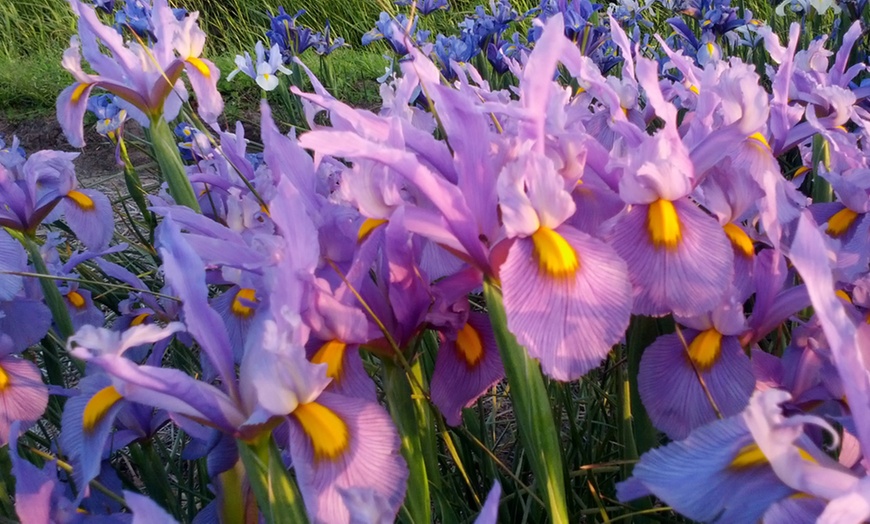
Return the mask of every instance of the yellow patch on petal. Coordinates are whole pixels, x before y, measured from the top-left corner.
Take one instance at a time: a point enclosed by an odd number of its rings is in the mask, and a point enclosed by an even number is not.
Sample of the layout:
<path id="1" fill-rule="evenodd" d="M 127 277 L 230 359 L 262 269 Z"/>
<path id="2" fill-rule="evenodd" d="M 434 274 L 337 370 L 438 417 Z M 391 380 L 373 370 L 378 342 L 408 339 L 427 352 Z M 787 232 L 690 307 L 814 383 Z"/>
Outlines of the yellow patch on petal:
<path id="1" fill-rule="evenodd" d="M 712 43 L 708 42 L 706 45 L 708 54 L 711 56 L 713 56 L 715 49 L 714 45 Z"/>
<path id="2" fill-rule="evenodd" d="M 85 432 L 91 432 L 117 402 L 123 398 L 121 394 L 112 386 L 107 386 L 96 393 L 88 402 L 85 407 L 83 415 L 83 428 Z"/>
<path id="3" fill-rule="evenodd" d="M 348 449 L 350 439 L 347 425 L 338 415 L 328 408 L 315 402 L 299 404 L 292 414 L 296 417 L 306 435 L 310 438 L 316 460 L 335 460 Z"/>
<path id="4" fill-rule="evenodd" d="M 693 85 L 691 85 L 690 87 L 689 85 L 689 90 L 695 94 L 698 95 L 700 94 L 699 88 L 697 86 Z"/>
<path id="5" fill-rule="evenodd" d="M 805 166 L 801 166 L 796 169 L 794 174 L 793 177 L 797 177 L 809 171 L 811 169 Z"/>
<path id="6" fill-rule="evenodd" d="M 248 288 L 241 288 L 237 293 L 231 305 L 231 311 L 235 316 L 243 318 L 249 318 L 253 313 L 253 308 L 242 301 L 249 302 L 256 302 L 256 293 L 254 289 Z"/>
<path id="7" fill-rule="evenodd" d="M 201 74 L 207 78 L 211 76 L 210 70 L 203 60 L 195 57 L 191 57 L 186 60 L 186 62 L 194 66 Z"/>
<path id="8" fill-rule="evenodd" d="M 150 315 L 150 313 L 142 313 L 133 318 L 130 325 L 132 327 L 142 325 L 145 321 Z"/>
<path id="9" fill-rule="evenodd" d="M 469 367 L 474 367 L 479 363 L 483 356 L 483 342 L 481 336 L 471 324 L 467 323 L 458 333 L 456 343 L 457 351 Z"/>
<path id="10" fill-rule="evenodd" d="M 770 462 L 756 443 L 752 443 L 741 448 L 729 466 L 731 469 L 745 469 L 767 464 Z M 802 459 L 812 463 L 818 463 L 805 449 L 798 447 L 798 453 Z"/>
<path id="11" fill-rule="evenodd" d="M 751 140 L 753 140 L 761 144 L 765 149 L 769 150 L 771 149 L 769 143 L 764 135 L 763 136 L 759 131 L 747 137 Z"/>
<path id="12" fill-rule="evenodd" d="M 827 234 L 833 237 L 839 237 L 852 225 L 859 215 L 858 213 L 848 208 L 844 208 L 833 215 L 828 221 Z"/>
<path id="13" fill-rule="evenodd" d="M 664 199 L 660 199 L 649 205 L 647 225 L 651 240 L 654 246 L 658 248 L 664 247 L 669 250 L 675 250 L 681 240 L 681 228 L 680 221 L 673 202 Z"/>
<path id="14" fill-rule="evenodd" d="M 557 278 L 569 277 L 575 274 L 579 268 L 580 264 L 577 254 L 572 246 L 557 232 L 542 225 L 531 237 L 534 245 L 535 257 L 542 272 L 549 276 Z"/>
<path id="15" fill-rule="evenodd" d="M 844 301 L 851 304 L 852 300 L 850 296 L 843 290 L 836 290 L 835 295 Z"/>
<path id="16" fill-rule="evenodd" d="M 347 345 L 343 342 L 337 340 L 333 340 L 327 342 L 321 346 L 311 359 L 311 362 L 315 364 L 327 364 L 327 376 L 337 381 L 342 371 L 342 359 Z"/>
<path id="17" fill-rule="evenodd" d="M 78 103 L 86 89 L 93 84 L 81 83 L 76 86 L 71 95 L 71 103 Z"/>
<path id="18" fill-rule="evenodd" d="M 74 190 L 69 192 L 66 196 L 72 200 L 77 206 L 86 211 L 94 210 L 94 203 L 92 199 L 84 193 Z"/>
<path id="19" fill-rule="evenodd" d="M 744 230 L 735 224 L 729 223 L 722 227 L 726 235 L 736 249 L 748 258 L 752 258 L 755 254 L 752 240 Z"/>
<path id="20" fill-rule="evenodd" d="M 0 392 L 4 391 L 8 387 L 10 382 L 10 378 L 8 374 L 0 365 Z"/>
<path id="21" fill-rule="evenodd" d="M 374 229 L 387 222 L 387 220 L 383 219 L 367 218 L 360 227 L 358 234 L 358 242 L 361 242 L 367 238 L 371 234 Z"/>
<path id="22" fill-rule="evenodd" d="M 768 460 L 757 444 L 753 443 L 741 448 L 729 466 L 731 469 L 745 469 L 756 466 L 768 464 Z"/>
<path id="23" fill-rule="evenodd" d="M 75 308 L 80 309 L 85 308 L 86 302 L 84 298 L 81 294 L 76 291 L 70 291 L 66 296 L 70 302 Z"/>
<path id="24" fill-rule="evenodd" d="M 271 216 L 270 212 L 266 204 L 261 204 L 260 209 L 261 212 L 270 217 L 272 217 Z"/>
<path id="25" fill-rule="evenodd" d="M 721 346 L 722 334 L 713 328 L 700 332 L 689 345 L 687 354 L 699 371 L 705 371 L 711 368 L 718 359 L 721 352 Z"/>

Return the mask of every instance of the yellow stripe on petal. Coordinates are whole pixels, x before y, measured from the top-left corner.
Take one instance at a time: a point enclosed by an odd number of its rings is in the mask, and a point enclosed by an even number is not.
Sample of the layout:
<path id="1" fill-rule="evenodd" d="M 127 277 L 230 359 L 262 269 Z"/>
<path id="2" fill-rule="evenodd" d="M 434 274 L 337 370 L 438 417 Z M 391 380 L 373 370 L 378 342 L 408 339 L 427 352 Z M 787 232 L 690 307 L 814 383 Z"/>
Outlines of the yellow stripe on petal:
<path id="1" fill-rule="evenodd" d="M 729 466 L 731 469 L 746 469 L 770 463 L 756 443 L 752 443 L 741 448 Z M 798 452 L 801 459 L 814 464 L 818 462 L 803 448 L 797 447 Z"/>
<path id="2" fill-rule="evenodd" d="M 203 76 L 208 77 L 212 76 L 210 70 L 205 62 L 199 58 L 195 57 L 191 57 L 186 60 L 186 62 L 194 66 Z"/>
<path id="3" fill-rule="evenodd" d="M 768 464 L 768 460 L 755 442 L 740 449 L 735 457 L 732 461 L 729 467 L 733 469 L 746 469 L 762 465 Z"/>
<path id="4" fill-rule="evenodd" d="M 337 340 L 333 340 L 327 342 L 321 346 L 311 359 L 311 362 L 315 364 L 327 364 L 327 376 L 337 381 L 342 372 L 342 363 L 344 352 L 347 346 L 345 343 Z"/>
<path id="5" fill-rule="evenodd" d="M 0 365 L 0 392 L 4 391 L 8 387 L 10 382 L 10 378 L 7 372 Z"/>
<path id="6" fill-rule="evenodd" d="M 80 309 L 85 308 L 86 302 L 84 298 L 81 294 L 76 291 L 70 291 L 66 296 L 70 302 L 75 308 Z"/>
<path id="7" fill-rule="evenodd" d="M 764 135 L 762 135 L 759 131 L 747 137 L 751 140 L 758 142 L 762 145 L 768 150 L 771 150 L 769 143 Z"/>
<path id="8" fill-rule="evenodd" d="M 253 313 L 253 308 L 245 304 L 243 300 L 250 303 L 255 302 L 256 300 L 255 290 L 250 288 L 241 288 L 237 293 L 231 305 L 231 311 L 235 316 L 243 318 L 249 318 Z"/>
<path id="9" fill-rule="evenodd" d="M 810 168 L 809 168 L 805 166 L 801 166 L 796 169 L 794 175 L 793 173 L 793 177 L 797 177 L 802 175 L 805 173 L 810 171 Z"/>
<path id="10" fill-rule="evenodd" d="M 559 233 L 542 225 L 531 237 L 534 245 L 535 257 L 542 272 L 549 276 L 557 278 L 569 277 L 577 273 L 580 263 L 576 251 Z"/>
<path id="11" fill-rule="evenodd" d="M 96 393 L 88 402 L 85 407 L 83 415 L 83 427 L 85 432 L 91 432 L 105 417 L 109 411 L 117 402 L 123 398 L 121 394 L 112 386 L 107 386 Z"/>
<path id="12" fill-rule="evenodd" d="M 471 324 L 467 323 L 458 333 L 456 343 L 457 351 L 469 367 L 474 367 L 479 363 L 483 356 L 483 344 L 481 336 Z"/>
<path id="13" fill-rule="evenodd" d="M 848 208 L 844 208 L 833 215 L 828 221 L 827 234 L 833 237 L 839 237 L 852 225 L 859 215 L 858 213 Z"/>
<path id="14" fill-rule="evenodd" d="M 347 425 L 336 413 L 321 404 L 312 402 L 304 404 L 299 404 L 292 414 L 296 417 L 306 435 L 310 438 L 316 460 L 335 460 L 348 449 L 350 439 Z"/>
<path id="15" fill-rule="evenodd" d="M 673 202 L 664 199 L 660 199 L 649 205 L 647 225 L 651 240 L 654 246 L 658 248 L 664 247 L 669 250 L 675 250 L 681 241 L 681 228 L 680 221 Z"/>
<path id="16" fill-rule="evenodd" d="M 75 104 L 79 102 L 83 94 L 92 84 L 81 83 L 76 86 L 71 95 L 71 102 Z"/>
<path id="17" fill-rule="evenodd" d="M 705 371 L 711 368 L 715 363 L 721 353 L 721 346 L 722 334 L 714 328 L 712 328 L 702 332 L 696 336 L 688 348 L 688 353 L 689 357 L 696 367 L 701 371 Z"/>
<path id="18" fill-rule="evenodd" d="M 698 87 L 694 85 L 690 85 L 689 88 L 690 91 L 699 96 L 700 92 Z"/>
<path id="19" fill-rule="evenodd" d="M 138 326 L 144 323 L 146 319 L 150 316 L 150 313 L 142 313 L 133 318 L 130 325 L 132 327 Z"/>
<path id="20" fill-rule="evenodd" d="M 752 240 L 745 231 L 734 223 L 729 223 L 722 227 L 726 235 L 736 249 L 748 258 L 752 258 L 755 254 Z"/>
<path id="21" fill-rule="evenodd" d="M 374 229 L 387 222 L 387 219 L 383 219 L 367 218 L 360 227 L 358 234 L 358 242 L 362 242 L 364 240 L 372 233 Z"/>
<path id="22" fill-rule="evenodd" d="M 70 199 L 80 208 L 86 211 L 93 210 L 95 206 L 93 201 L 90 197 L 83 193 L 79 191 L 74 190 L 69 192 L 66 196 Z"/>
<path id="23" fill-rule="evenodd" d="M 840 289 L 835 291 L 835 295 L 841 299 L 842 300 L 850 304 L 852 304 L 852 300 L 850 296 L 844 290 Z"/>

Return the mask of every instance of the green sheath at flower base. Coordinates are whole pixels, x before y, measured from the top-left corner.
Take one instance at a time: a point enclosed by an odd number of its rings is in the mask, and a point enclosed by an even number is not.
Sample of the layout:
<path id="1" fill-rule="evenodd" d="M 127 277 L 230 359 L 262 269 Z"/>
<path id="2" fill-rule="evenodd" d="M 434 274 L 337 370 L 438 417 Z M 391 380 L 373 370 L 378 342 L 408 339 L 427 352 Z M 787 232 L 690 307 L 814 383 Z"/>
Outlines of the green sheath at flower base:
<path id="1" fill-rule="evenodd" d="M 162 177 L 168 184 L 170 194 L 177 204 L 187 206 L 197 212 L 201 212 L 196 196 L 186 172 L 172 130 L 162 117 L 151 119 L 150 134 L 152 150 L 159 165 Z"/>
<path id="2" fill-rule="evenodd" d="M 266 524 L 305 524 L 309 522 L 302 498 L 294 479 L 289 476 L 275 442 L 271 436 L 265 436 L 254 442 L 238 441 L 239 455 L 245 467 L 246 472 L 260 509 L 264 513 Z"/>
<path id="3" fill-rule="evenodd" d="M 508 330 L 501 292 L 495 283 L 487 279 L 484 283 L 484 293 L 490 318 L 498 345 L 510 388 L 510 395 L 523 443 L 535 477 L 535 483 L 542 498 L 546 503 L 551 522 L 559 524 L 568 522 L 562 459 L 558 432 L 552 412 L 539 364 L 530 358 L 523 347 L 518 344 L 514 335 Z"/>

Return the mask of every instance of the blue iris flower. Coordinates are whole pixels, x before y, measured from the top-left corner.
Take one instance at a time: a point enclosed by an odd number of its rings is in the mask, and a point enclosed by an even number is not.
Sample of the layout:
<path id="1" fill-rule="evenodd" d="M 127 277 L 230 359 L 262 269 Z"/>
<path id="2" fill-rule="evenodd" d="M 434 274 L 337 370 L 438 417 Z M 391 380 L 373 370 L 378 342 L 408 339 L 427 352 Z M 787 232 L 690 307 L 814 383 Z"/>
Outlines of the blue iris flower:
<path id="1" fill-rule="evenodd" d="M 322 35 L 305 26 L 297 25 L 296 20 L 306 12 L 300 9 L 295 15 L 288 15 L 283 7 L 279 7 L 279 14 L 270 20 L 271 29 L 266 33 L 272 45 L 278 45 L 282 55 L 283 62 L 287 64 L 291 63 L 294 56 L 300 55 L 310 48 L 316 48 L 320 43 Z"/>
<path id="2" fill-rule="evenodd" d="M 428 15 L 438 10 L 448 10 L 449 6 L 446 0 L 397 0 L 394 5 L 401 6 L 410 6 L 416 2 L 417 12 L 424 16 Z"/>

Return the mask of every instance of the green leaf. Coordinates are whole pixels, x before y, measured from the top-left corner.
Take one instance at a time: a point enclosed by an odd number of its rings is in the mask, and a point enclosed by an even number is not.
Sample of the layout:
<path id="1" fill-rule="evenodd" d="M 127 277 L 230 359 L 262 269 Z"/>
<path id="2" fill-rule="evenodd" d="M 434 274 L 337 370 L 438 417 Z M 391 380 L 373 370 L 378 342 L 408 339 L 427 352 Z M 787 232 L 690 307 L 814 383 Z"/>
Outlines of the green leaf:
<path id="1" fill-rule="evenodd" d="M 531 359 L 512 333 L 508 329 L 501 291 L 494 282 L 488 279 L 484 283 L 484 294 L 489 315 L 510 387 L 510 395 L 520 432 L 520 436 L 534 474 L 538 491 L 545 502 L 552 522 L 557 524 L 568 523 L 563 468 L 559 432 L 554 419 L 539 363 Z"/>
<path id="2" fill-rule="evenodd" d="M 304 524 L 309 522 L 302 498 L 295 481 L 289 475 L 285 468 L 279 451 L 273 439 L 269 435 L 251 443 L 238 440 L 239 453 L 260 508 L 268 524 Z"/>

